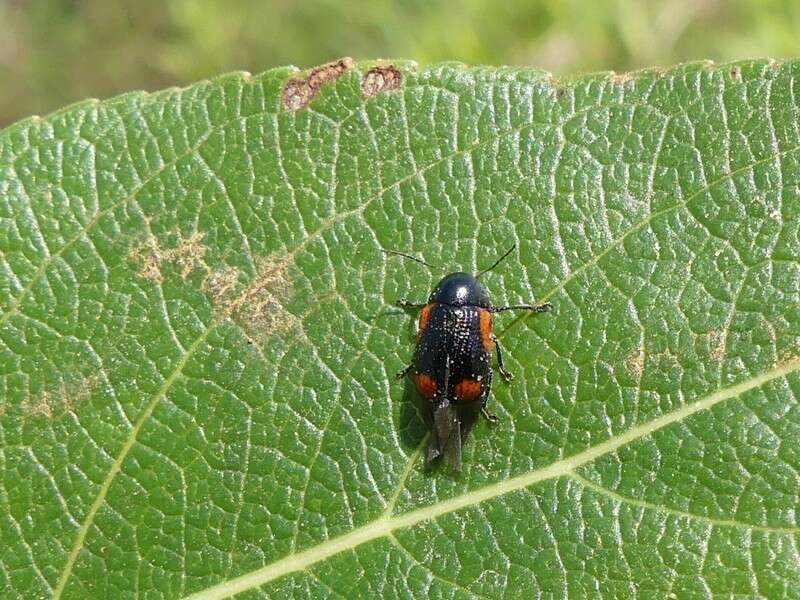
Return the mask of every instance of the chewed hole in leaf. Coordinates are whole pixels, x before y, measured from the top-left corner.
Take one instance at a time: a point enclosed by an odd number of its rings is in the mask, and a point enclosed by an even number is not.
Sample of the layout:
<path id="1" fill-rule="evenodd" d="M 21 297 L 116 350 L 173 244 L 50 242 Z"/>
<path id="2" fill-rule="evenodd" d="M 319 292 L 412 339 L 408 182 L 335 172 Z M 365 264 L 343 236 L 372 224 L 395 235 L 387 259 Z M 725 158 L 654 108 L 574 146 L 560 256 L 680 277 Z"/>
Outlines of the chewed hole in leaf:
<path id="1" fill-rule="evenodd" d="M 402 75 L 401 71 L 392 65 L 373 67 L 365 73 L 362 79 L 362 92 L 365 97 L 369 98 L 386 91 L 397 89 L 402 85 Z"/>
<path id="2" fill-rule="evenodd" d="M 340 77 L 348 70 L 353 67 L 354 63 L 350 57 L 346 57 L 318 66 L 311 70 L 308 76 L 304 78 L 294 78 L 287 81 L 284 86 L 282 94 L 283 107 L 287 110 L 296 110 L 306 107 L 316 96 L 323 85 L 333 82 Z"/>
<path id="3" fill-rule="evenodd" d="M 538 70 L 437 65 L 416 71 L 395 59 L 358 65 L 344 58 L 301 73 L 282 69 L 256 76 L 234 74 L 183 88 L 78 105 L 0 132 L 0 552 L 0 587 L 8 596 L 71 598 L 123 596 L 222 598 L 243 592 L 258 595 L 445 597 L 623 596 L 672 591 L 678 596 L 784 597 L 800 587 L 797 553 L 798 455 L 800 212 L 799 63 L 758 61 L 719 66 L 703 63 L 629 74 L 554 78 Z M 424 469 L 425 446 L 410 383 L 390 378 L 414 353 L 413 319 L 389 306 L 401 289 L 422 300 L 434 282 L 422 265 L 389 268 L 379 249 L 392 240 L 402 249 L 424 249 L 431 264 L 487 265 L 516 241 L 518 259 L 490 276 L 493 299 L 527 303 L 544 291 L 556 309 L 543 318 L 510 318 L 495 325 L 514 383 L 496 383 L 486 409 L 503 415 L 501 427 L 474 430 L 460 476 Z"/>

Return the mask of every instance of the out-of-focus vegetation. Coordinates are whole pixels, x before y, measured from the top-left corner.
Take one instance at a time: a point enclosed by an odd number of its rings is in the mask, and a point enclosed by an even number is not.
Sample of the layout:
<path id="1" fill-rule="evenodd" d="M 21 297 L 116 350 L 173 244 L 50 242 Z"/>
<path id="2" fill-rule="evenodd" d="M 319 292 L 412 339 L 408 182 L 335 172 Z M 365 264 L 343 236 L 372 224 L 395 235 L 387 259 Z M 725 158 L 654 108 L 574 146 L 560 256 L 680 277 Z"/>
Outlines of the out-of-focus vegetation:
<path id="1" fill-rule="evenodd" d="M 458 60 L 470 63 L 532 65 L 561 74 L 602 69 L 624 70 L 705 58 L 729 60 L 754 56 L 796 56 L 800 29 L 800 3 L 793 0 L 610 0 L 595 2 L 580 0 L 467 0 L 461 4 L 443 0 L 373 0 L 361 3 L 350 0 L 299 2 L 292 0 L 186 0 L 125 2 L 108 0 L 0 0 L 0 127 L 29 114 L 42 114 L 84 97 L 105 97 L 131 89 L 153 89 L 182 84 L 226 71 L 242 69 L 257 72 L 278 65 L 310 66 L 345 54 L 358 58 L 408 57 L 424 64 L 444 60 Z"/>

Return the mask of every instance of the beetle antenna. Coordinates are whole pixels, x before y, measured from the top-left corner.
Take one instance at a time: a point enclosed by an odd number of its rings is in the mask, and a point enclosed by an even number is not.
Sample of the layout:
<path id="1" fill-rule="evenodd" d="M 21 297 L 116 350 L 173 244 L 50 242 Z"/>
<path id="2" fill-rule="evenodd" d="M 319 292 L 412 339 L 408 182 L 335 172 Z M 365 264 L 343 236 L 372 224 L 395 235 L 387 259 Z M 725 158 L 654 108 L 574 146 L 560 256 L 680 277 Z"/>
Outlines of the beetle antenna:
<path id="1" fill-rule="evenodd" d="M 401 252 L 392 250 L 382 249 L 382 252 L 389 254 L 400 256 L 414 261 L 424 265 L 431 269 L 435 268 L 433 266 L 421 259 L 411 255 Z"/>
<path id="2" fill-rule="evenodd" d="M 501 257 L 497 259 L 493 265 L 486 269 L 480 271 L 476 277 L 477 280 L 481 275 L 492 270 L 496 267 L 516 248 L 516 244 L 513 244 Z"/>

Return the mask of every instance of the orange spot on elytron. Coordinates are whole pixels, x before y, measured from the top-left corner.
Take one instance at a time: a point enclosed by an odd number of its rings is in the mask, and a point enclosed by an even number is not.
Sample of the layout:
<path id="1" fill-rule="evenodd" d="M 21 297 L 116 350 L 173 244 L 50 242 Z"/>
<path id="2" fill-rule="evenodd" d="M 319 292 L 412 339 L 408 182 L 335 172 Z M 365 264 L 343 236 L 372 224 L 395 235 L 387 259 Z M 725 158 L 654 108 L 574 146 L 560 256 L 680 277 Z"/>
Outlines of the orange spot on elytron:
<path id="1" fill-rule="evenodd" d="M 427 398 L 431 398 L 436 394 L 438 386 L 434 378 L 427 374 L 423 373 L 417 373 L 414 378 L 416 387 L 421 396 Z"/>
<path id="2" fill-rule="evenodd" d="M 431 303 L 423 307 L 420 313 L 419 322 L 419 331 L 420 336 L 424 330 L 427 326 L 431 310 L 436 306 L 436 303 Z"/>
<path id="3" fill-rule="evenodd" d="M 488 310 L 480 308 L 480 333 L 483 344 L 486 350 L 490 352 L 494 349 L 495 343 L 492 338 L 493 324 L 493 320 L 492 313 Z"/>
<path id="4" fill-rule="evenodd" d="M 458 400 L 467 401 L 473 400 L 479 397 L 483 390 L 482 384 L 480 381 L 472 379 L 464 379 L 455 386 L 455 395 Z"/>

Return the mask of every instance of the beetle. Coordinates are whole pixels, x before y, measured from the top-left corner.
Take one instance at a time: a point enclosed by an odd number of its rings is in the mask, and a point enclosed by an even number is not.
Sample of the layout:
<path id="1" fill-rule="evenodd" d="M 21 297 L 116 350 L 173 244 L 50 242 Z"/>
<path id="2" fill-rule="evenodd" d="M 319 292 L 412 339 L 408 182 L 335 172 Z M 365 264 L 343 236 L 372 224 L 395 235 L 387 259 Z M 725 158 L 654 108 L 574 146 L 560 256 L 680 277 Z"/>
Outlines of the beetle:
<path id="1" fill-rule="evenodd" d="M 514 376 L 505 368 L 500 343 L 493 330 L 493 315 L 503 311 L 524 310 L 540 313 L 550 310 L 551 303 L 494 306 L 486 288 L 480 280 L 481 276 L 497 267 L 517 246 L 513 244 L 492 266 L 474 275 L 463 272 L 450 273 L 439 281 L 426 302 L 413 302 L 403 298 L 395 303 L 403 309 L 419 309 L 418 333 L 414 359 L 408 367 L 396 374 L 399 380 L 411 374 L 416 389 L 421 399 L 421 412 L 430 434 L 427 449 L 427 460 L 430 464 L 441 457 L 456 470 L 461 471 L 463 446 L 480 413 L 491 423 L 496 423 L 498 418 L 486 409 L 492 382 L 492 354 L 496 353 L 499 372 L 508 383 Z M 423 260 L 401 252 L 386 250 L 385 253 L 398 255 L 432 267 Z"/>

